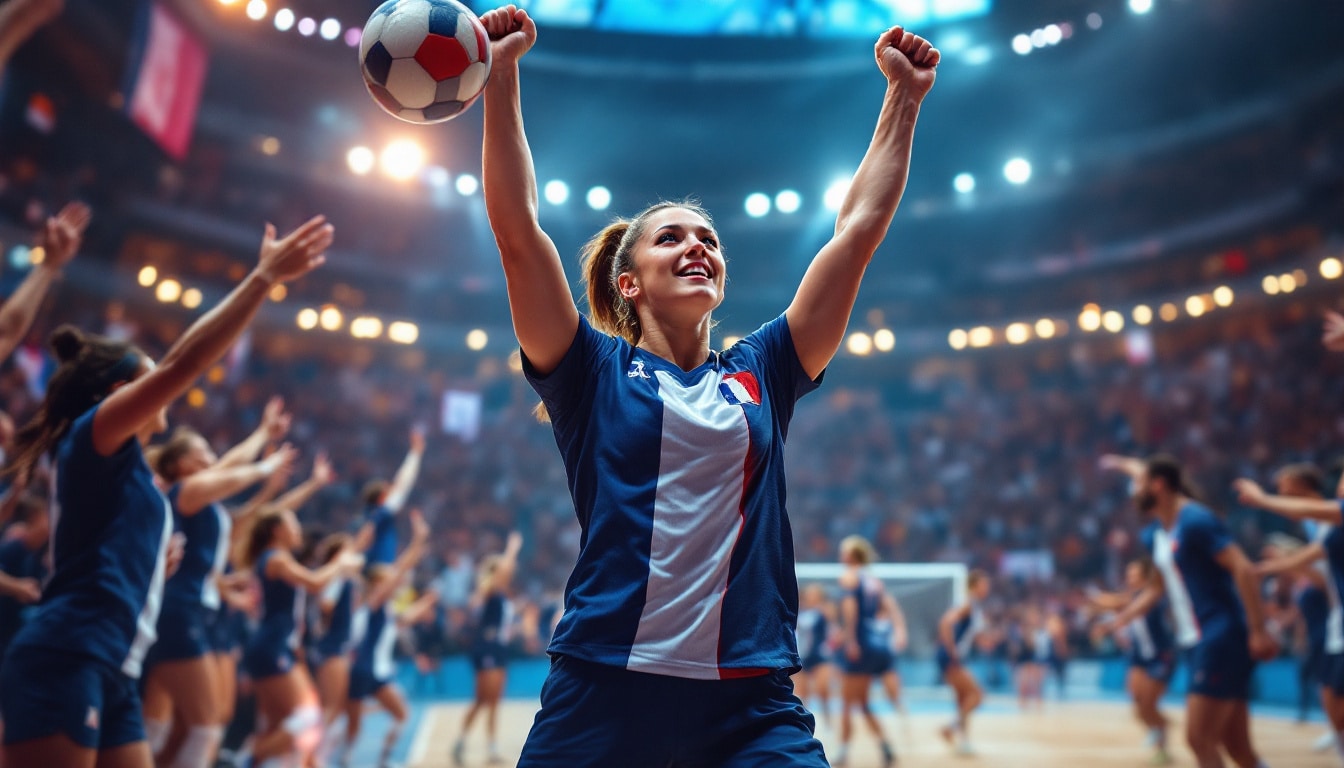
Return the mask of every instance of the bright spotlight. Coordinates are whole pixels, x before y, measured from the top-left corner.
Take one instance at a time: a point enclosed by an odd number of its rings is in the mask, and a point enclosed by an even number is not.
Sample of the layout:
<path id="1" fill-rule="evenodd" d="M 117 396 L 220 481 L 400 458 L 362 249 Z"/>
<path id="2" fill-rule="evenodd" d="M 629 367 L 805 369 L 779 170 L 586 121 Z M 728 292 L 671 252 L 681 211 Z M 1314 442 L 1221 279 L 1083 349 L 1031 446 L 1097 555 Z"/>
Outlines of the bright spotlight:
<path id="1" fill-rule="evenodd" d="M 753 218 L 759 218 L 768 214 L 771 208 L 771 201 L 769 196 L 758 192 L 748 195 L 745 200 L 744 207 L 747 214 Z"/>
<path id="2" fill-rule="evenodd" d="M 303 308 L 297 315 L 297 324 L 300 329 L 305 330 L 311 330 L 317 326 L 319 318 L 317 311 L 311 308 Z"/>
<path id="3" fill-rule="evenodd" d="M 246 15 L 251 19 L 255 21 L 263 19 L 267 14 L 268 9 L 265 0 L 251 0 L 246 7 Z"/>
<path id="4" fill-rule="evenodd" d="M 478 191 L 480 185 L 478 180 L 475 176 L 468 174 L 462 174 L 456 179 L 455 186 L 458 193 L 463 196 L 470 196 L 474 194 Z"/>
<path id="5" fill-rule="evenodd" d="M 895 335 L 890 329 L 882 328 L 877 330 L 873 334 L 873 342 L 874 346 L 878 351 L 885 352 L 889 352 L 893 350 L 895 345 Z"/>
<path id="6" fill-rule="evenodd" d="M 1045 40 L 1048 45 L 1057 45 L 1063 40 L 1063 30 L 1058 24 L 1050 24 L 1044 28 Z"/>
<path id="7" fill-rule="evenodd" d="M 974 175 L 964 172 L 958 174 L 954 177 L 953 184 L 955 191 L 961 194 L 968 194 L 973 192 L 976 187 L 976 181 Z"/>
<path id="8" fill-rule="evenodd" d="M 169 278 L 164 280 L 157 286 L 155 295 L 158 301 L 165 303 L 169 303 L 177 301 L 180 297 L 182 292 L 182 287 L 180 283 L 173 279 Z"/>
<path id="9" fill-rule="evenodd" d="M 282 8 L 276 12 L 273 21 L 275 28 L 280 31 L 287 31 L 292 28 L 295 22 L 295 15 L 293 11 L 287 8 Z"/>
<path id="10" fill-rule="evenodd" d="M 407 139 L 399 139 L 388 144 L 380 155 L 380 166 L 383 173 L 392 178 L 401 181 L 408 180 L 418 175 L 425 162 L 425 151 L 417 142 Z"/>
<path id="11" fill-rule="evenodd" d="M 336 18 L 327 18 L 321 24 L 319 28 L 319 34 L 325 40 L 332 41 L 338 38 L 341 33 L 341 24 Z"/>
<path id="12" fill-rule="evenodd" d="M 1153 6 L 1153 0 L 1129 0 L 1128 5 L 1131 12 L 1140 15 L 1145 14 L 1152 10 Z"/>
<path id="13" fill-rule="evenodd" d="M 325 306 L 319 314 L 319 324 L 324 330 L 331 331 L 339 330 L 343 322 L 343 317 L 341 312 L 335 306 Z"/>
<path id="14" fill-rule="evenodd" d="M 1102 315 L 1099 309 L 1094 305 L 1088 305 L 1080 314 L 1078 320 L 1079 327 L 1084 331 L 1089 332 L 1093 332 L 1097 330 L 1101 327 L 1102 319 Z"/>
<path id="15" fill-rule="evenodd" d="M 968 333 L 962 329 L 954 329 L 949 333 L 948 340 L 949 346 L 955 350 L 962 350 L 968 345 Z"/>
<path id="16" fill-rule="evenodd" d="M 1024 343 L 1030 339 L 1031 330 L 1027 323 L 1020 322 L 1009 324 L 1005 331 L 1005 338 L 1011 344 L 1016 345 Z"/>
<path id="17" fill-rule="evenodd" d="M 776 195 L 774 202 L 775 208 L 785 214 L 791 214 L 797 212 L 801 205 L 801 197 L 798 192 L 791 190 L 783 190 Z"/>
<path id="18" fill-rule="evenodd" d="M 1056 326 L 1053 320 L 1046 318 L 1042 318 L 1035 323 L 1035 331 L 1037 336 L 1043 339 L 1050 339 L 1056 334 Z"/>
<path id="19" fill-rule="evenodd" d="M 137 277 L 137 280 L 140 286 L 145 287 L 151 286 L 156 282 L 158 274 L 157 269 L 153 266 L 147 265 L 140 270 Z"/>
<path id="20" fill-rule="evenodd" d="M 1141 326 L 1145 326 L 1151 323 L 1153 316 L 1153 311 L 1148 305 L 1137 305 L 1132 312 L 1132 317 L 1135 323 Z"/>
<path id="21" fill-rule="evenodd" d="M 377 338 L 381 335 L 383 328 L 382 322 L 379 318 L 371 316 L 362 316 L 352 320 L 350 324 L 350 332 L 353 337 L 358 338 L 372 339 Z"/>
<path id="22" fill-rule="evenodd" d="M 182 305 L 186 308 L 190 309 L 194 309 L 200 306 L 203 300 L 202 292 L 198 289 L 194 288 L 189 288 L 183 292 L 180 300 Z"/>
<path id="23" fill-rule="evenodd" d="M 367 147 L 363 146 L 356 146 L 349 150 L 346 157 L 348 166 L 351 171 L 357 175 L 366 175 L 372 170 L 375 164 L 375 157 L 373 151 Z"/>
<path id="24" fill-rule="evenodd" d="M 359 47 L 362 37 L 362 29 L 359 27 L 352 27 L 346 29 L 344 36 L 344 41 L 348 47 L 355 48 Z"/>
<path id="25" fill-rule="evenodd" d="M 1330 257 L 1321 261 L 1319 268 L 1321 276 L 1331 280 L 1339 278 L 1344 272 L 1344 266 L 1338 258 Z"/>
<path id="26" fill-rule="evenodd" d="M 1269 295 L 1274 295 L 1279 293 L 1279 282 L 1276 276 L 1268 275 L 1262 280 L 1262 288 L 1265 293 Z"/>
<path id="27" fill-rule="evenodd" d="M 1029 35 L 1025 34 L 1019 34 L 1013 37 L 1011 44 L 1013 51 L 1020 55 L 1029 55 L 1033 49 L 1032 41 Z"/>
<path id="28" fill-rule="evenodd" d="M 483 329 L 472 329 L 466 336 L 466 344 L 469 349 L 473 351 L 480 351 L 484 349 L 488 342 L 488 335 Z"/>
<path id="29" fill-rule="evenodd" d="M 569 187 L 565 182 L 558 180 L 551 180 L 544 185 L 543 194 L 547 202 L 553 205 L 561 205 L 568 201 L 569 195 Z"/>
<path id="30" fill-rule="evenodd" d="M 848 192 L 851 182 L 851 178 L 843 178 L 835 181 L 825 190 L 823 202 L 826 208 L 831 211 L 838 211 L 843 203 L 844 199 Z"/>
<path id="31" fill-rule="evenodd" d="M 1032 166 L 1025 158 L 1013 158 L 1006 163 L 1003 170 L 1005 178 L 1011 183 L 1017 185 L 1025 184 L 1030 178 L 1032 174 Z"/>
<path id="32" fill-rule="evenodd" d="M 1044 29 L 1036 29 L 1031 34 L 1029 39 L 1033 47 L 1038 48 L 1044 48 L 1047 44 L 1047 35 Z"/>
<path id="33" fill-rule="evenodd" d="M 847 339 L 846 346 L 849 352 L 857 356 L 865 356 L 871 353 L 873 348 L 873 339 L 869 334 L 862 332 L 854 332 L 849 335 Z"/>
<path id="34" fill-rule="evenodd" d="M 418 338 L 419 331 L 418 327 L 413 323 L 402 321 L 390 323 L 387 330 L 387 336 L 391 341 L 402 344 L 413 344 Z"/>
<path id="35" fill-rule="evenodd" d="M 1117 333 L 1124 328 L 1125 321 L 1120 312 L 1113 310 L 1105 312 L 1102 316 L 1102 325 L 1108 332 Z"/>
<path id="36" fill-rule="evenodd" d="M 600 211 L 608 208 L 612 201 L 612 196 L 609 190 L 603 186 L 595 186 L 588 190 L 586 197 L 586 201 L 590 208 Z"/>
<path id="37" fill-rule="evenodd" d="M 1278 276 L 1278 286 L 1281 293 L 1292 293 L 1297 287 L 1297 283 L 1292 274 L 1283 274 Z"/>
<path id="38" fill-rule="evenodd" d="M 313 35 L 317 29 L 317 22 L 310 17 L 302 17 L 297 24 L 297 30 L 300 35 L 307 37 Z"/>
<path id="39" fill-rule="evenodd" d="M 1219 286 L 1213 291 L 1212 295 L 1214 303 L 1220 307 L 1228 307 L 1233 303 L 1234 297 L 1233 291 L 1227 286 Z"/>
<path id="40" fill-rule="evenodd" d="M 1176 304 L 1168 302 L 1162 305 L 1159 310 L 1159 317 L 1165 322 L 1173 322 L 1179 317 L 1179 310 Z"/>
<path id="41" fill-rule="evenodd" d="M 1204 314 L 1205 310 L 1205 305 L 1202 296 L 1191 296 L 1186 299 L 1185 306 L 1186 312 L 1192 317 L 1198 318 Z"/>
<path id="42" fill-rule="evenodd" d="M 993 341 L 993 330 L 987 326 L 981 326 L 971 329 L 968 335 L 969 344 L 973 347 L 980 348 L 989 346 Z"/>

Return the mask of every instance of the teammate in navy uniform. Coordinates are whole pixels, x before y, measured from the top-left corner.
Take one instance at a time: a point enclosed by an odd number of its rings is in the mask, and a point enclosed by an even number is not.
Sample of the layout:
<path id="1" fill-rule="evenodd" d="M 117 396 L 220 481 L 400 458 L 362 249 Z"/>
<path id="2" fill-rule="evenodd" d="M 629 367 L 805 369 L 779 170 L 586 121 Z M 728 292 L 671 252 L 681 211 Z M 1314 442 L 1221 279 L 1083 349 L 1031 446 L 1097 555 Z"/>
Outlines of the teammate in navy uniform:
<path id="1" fill-rule="evenodd" d="M 796 630 L 797 643 L 802 666 L 792 677 L 797 696 L 806 706 L 813 697 L 818 703 L 823 722 L 830 728 L 829 696 L 833 678 L 833 669 L 831 647 L 831 632 L 834 607 L 828 599 L 825 587 L 818 583 L 812 583 L 802 590 Z"/>
<path id="2" fill-rule="evenodd" d="M 315 613 L 316 625 L 308 627 L 312 642 L 308 650 L 308 664 L 315 677 L 323 716 L 323 742 L 318 751 L 320 762 L 332 749 L 345 741 L 345 735 L 337 726 L 346 713 L 349 697 L 351 656 L 358 638 L 354 636 L 355 609 L 361 600 L 359 579 L 352 576 L 335 579 L 324 588 L 318 599 Z M 315 561 L 319 567 L 329 563 L 348 547 L 363 552 L 366 541 L 371 541 L 372 526 L 366 524 L 357 538 L 344 533 L 333 534 L 320 541 L 315 553 Z"/>
<path id="3" fill-rule="evenodd" d="M 843 672 L 842 685 L 841 745 L 832 761 L 833 766 L 846 765 L 848 748 L 853 734 L 852 711 L 856 708 L 864 719 L 870 731 L 878 740 L 884 768 L 895 763 L 895 754 L 880 722 L 870 709 L 869 696 L 874 678 L 883 676 L 892 669 L 894 662 L 891 638 L 880 634 L 876 626 L 878 614 L 888 608 L 891 600 L 880 581 L 866 572 L 865 567 L 873 562 L 876 556 L 871 544 L 861 536 L 848 536 L 840 544 L 840 561 L 846 568 L 839 581 L 842 597 L 840 603 L 840 620 L 843 642 L 841 646 L 840 665 Z"/>
<path id="4" fill-rule="evenodd" d="M 462 730 L 453 747 L 452 757 L 455 765 L 463 766 L 466 738 L 477 715 L 485 709 L 488 759 L 492 764 L 502 761 L 497 745 L 497 712 L 506 680 L 506 671 L 513 626 L 513 610 L 509 592 L 523 542 L 520 533 L 510 532 L 503 553 L 486 558 L 478 568 L 476 587 L 470 602 L 472 616 L 470 655 L 475 675 L 474 699 L 464 718 Z"/>
<path id="5" fill-rule="evenodd" d="M 282 471 L 287 473 L 296 453 L 289 445 L 260 462 L 254 461 L 269 441 L 282 439 L 289 421 L 276 400 L 258 432 L 222 457 L 217 457 L 204 438 L 191 428 L 179 428 L 155 454 L 154 469 L 168 487 L 166 495 L 172 507 L 174 530 L 184 536 L 184 557 L 176 573 L 165 583 L 162 608 L 157 626 L 158 639 L 146 657 L 143 708 L 148 741 L 158 764 L 174 768 L 205 768 L 213 763 L 226 724 L 220 711 L 220 664 L 216 658 L 214 633 L 222 603 L 219 581 L 229 557 L 233 518 L 220 502 Z M 170 740 L 170 727 L 180 735 Z"/>
<path id="6" fill-rule="evenodd" d="M 1030 708 L 1033 704 L 1039 707 L 1043 706 L 1043 689 L 1046 671 L 1053 655 L 1053 640 L 1042 615 L 1041 609 L 1035 605 L 1023 605 L 1017 621 L 1010 627 L 1008 642 L 1011 659 L 1014 665 L 1015 679 L 1020 707 L 1025 710 Z"/>
<path id="7" fill-rule="evenodd" d="M 1248 703 L 1255 659 L 1271 658 L 1277 649 L 1265 629 L 1258 579 L 1253 565 L 1231 538 L 1223 521 L 1206 507 L 1192 499 L 1180 465 L 1170 457 L 1158 456 L 1145 460 L 1109 456 L 1102 459 L 1102 467 L 1122 471 L 1130 476 L 1137 508 L 1154 519 L 1142 532 L 1144 550 L 1151 553 L 1156 572 L 1140 595 L 1112 621 L 1121 626 L 1146 615 L 1165 596 L 1170 606 L 1178 645 L 1185 650 L 1191 675 L 1187 698 L 1186 738 L 1201 767 L 1223 765 L 1220 749 L 1242 768 L 1255 768 L 1259 760 L 1250 739 Z"/>
<path id="8" fill-rule="evenodd" d="M 976 636 L 986 627 L 981 605 L 988 596 L 991 584 L 987 573 L 974 569 L 967 577 L 967 600 L 964 604 L 950 608 L 941 618 L 938 631 L 939 645 L 936 658 L 942 680 L 953 689 L 957 710 L 954 720 L 940 730 L 943 738 L 961 754 L 973 754 L 969 739 L 969 716 L 983 702 L 983 692 L 979 684 L 964 663 L 965 658 L 971 653 Z"/>
<path id="9" fill-rule="evenodd" d="M 374 480 L 366 484 L 362 494 L 366 507 L 365 522 L 373 525 L 373 541 L 366 555 L 370 565 L 391 564 L 395 559 L 398 551 L 396 521 L 397 515 L 405 504 L 414 486 L 420 470 L 425 446 L 425 437 L 422 429 L 416 428 L 410 432 L 410 448 L 391 483 L 381 480 Z"/>
<path id="10" fill-rule="evenodd" d="M 928 42 L 896 27 L 882 34 L 875 47 L 876 62 L 888 81 L 886 95 L 871 144 L 841 204 L 833 238 L 813 260 L 786 312 L 722 353 L 711 351 L 712 312 L 723 300 L 727 265 L 709 214 L 692 205 L 662 203 L 602 230 L 587 246 L 583 270 L 593 319 L 579 316 L 560 255 L 538 223 L 537 185 L 521 117 L 518 60 L 536 40 L 536 26 L 526 11 L 510 6 L 485 13 L 482 20 L 492 42 L 492 76 L 485 92 L 484 190 L 487 213 L 500 251 L 525 372 L 551 418 L 582 532 L 578 562 L 566 589 L 566 610 L 551 645 L 552 669 L 520 766 L 635 765 L 707 761 L 725 768 L 768 761 L 777 766 L 825 765 L 812 718 L 793 695 L 788 675 L 799 667 L 794 634 L 798 595 L 791 536 L 784 504 L 783 446 L 795 402 L 815 387 L 843 338 L 865 267 L 886 235 L 905 186 L 918 109 L 933 83 L 939 54 Z"/>
<path id="11" fill-rule="evenodd" d="M 1112 632 L 1118 634 L 1126 649 L 1129 665 L 1127 676 L 1127 689 L 1135 705 L 1136 716 L 1147 729 L 1147 744 L 1154 750 L 1153 763 L 1163 765 L 1171 761 L 1167 748 L 1168 722 L 1159 705 L 1175 672 L 1177 649 L 1171 625 L 1169 608 L 1165 600 L 1159 600 L 1143 615 L 1123 625 L 1099 624 L 1096 635 Z M 1118 611 L 1129 605 L 1153 578 L 1156 572 L 1150 559 L 1130 561 L 1125 570 L 1125 593 L 1096 593 L 1089 595 L 1089 600 L 1098 608 L 1108 611 Z"/>
<path id="12" fill-rule="evenodd" d="M 292 554 L 302 546 L 302 531 L 293 510 L 274 506 L 260 513 L 250 526 L 241 559 L 243 565 L 252 569 L 262 588 L 262 617 L 244 652 L 243 665 L 253 684 L 257 702 L 259 731 L 251 750 L 254 765 L 263 766 L 272 758 L 297 759 L 303 765 L 316 751 L 322 728 L 322 716 L 315 687 L 303 664 L 296 663 L 305 610 L 305 593 L 320 593 L 330 582 L 358 571 L 365 561 L 350 542 L 330 563 L 312 571 L 298 562 Z"/>
<path id="13" fill-rule="evenodd" d="M 53 453 L 55 468 L 51 542 L 52 571 L 38 612 L 13 641 L 0 674 L 0 711 L 6 724 L 3 763 L 16 768 L 34 766 L 147 768 L 153 763 L 143 729 L 137 685 L 144 656 L 154 639 L 172 529 L 171 511 L 142 455 L 142 442 L 166 427 L 165 409 L 232 345 L 276 284 L 302 276 L 320 264 L 332 238 L 332 228 L 317 216 L 280 241 L 267 225 L 257 267 L 216 307 L 193 324 L 170 349 L 157 367 L 132 345 L 83 334 L 68 326 L 56 330 L 50 341 L 61 365 L 52 377 L 40 409 L 19 435 L 12 472 L 26 478 L 43 455 Z"/>
<path id="14" fill-rule="evenodd" d="M 396 668 L 394 653 L 399 627 L 415 624 L 432 611 L 437 602 L 437 594 L 429 590 L 401 613 L 393 612 L 392 601 L 425 553 L 429 541 L 430 529 L 419 512 L 414 510 L 410 514 L 412 541 L 391 565 L 373 565 L 369 569 L 360 609 L 362 632 L 355 651 L 350 673 L 346 744 L 340 765 L 344 766 L 361 728 L 361 715 L 367 699 L 374 699 L 391 715 L 393 722 L 384 737 L 378 768 L 387 768 L 392 751 L 398 741 L 408 716 L 407 702 L 394 683 Z"/>
<path id="15" fill-rule="evenodd" d="M 45 558 L 50 528 L 50 518 L 47 501 L 37 496 L 25 492 L 17 499 L 11 528 L 5 530 L 5 539 L 0 544 L 0 660 L 4 657 L 12 640 L 32 613 L 41 595 L 41 585 L 46 576 Z"/>

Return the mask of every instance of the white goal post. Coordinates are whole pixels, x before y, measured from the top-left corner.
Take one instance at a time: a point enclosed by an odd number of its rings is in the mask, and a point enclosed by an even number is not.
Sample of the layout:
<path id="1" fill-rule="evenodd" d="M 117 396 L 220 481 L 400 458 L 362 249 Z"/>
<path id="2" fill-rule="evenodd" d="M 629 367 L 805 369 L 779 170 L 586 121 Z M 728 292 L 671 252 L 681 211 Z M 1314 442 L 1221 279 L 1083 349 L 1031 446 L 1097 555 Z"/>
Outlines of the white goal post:
<path id="1" fill-rule="evenodd" d="M 888 592 L 899 602 L 906 617 L 909 635 L 909 651 L 916 655 L 931 654 L 935 647 L 938 622 L 947 609 L 966 600 L 969 568 L 963 563 L 878 563 L 866 567 L 864 571 L 884 582 Z M 826 587 L 832 600 L 839 599 L 838 580 L 846 568 L 842 563 L 798 563 L 795 567 L 800 590 L 809 584 L 819 583 Z"/>

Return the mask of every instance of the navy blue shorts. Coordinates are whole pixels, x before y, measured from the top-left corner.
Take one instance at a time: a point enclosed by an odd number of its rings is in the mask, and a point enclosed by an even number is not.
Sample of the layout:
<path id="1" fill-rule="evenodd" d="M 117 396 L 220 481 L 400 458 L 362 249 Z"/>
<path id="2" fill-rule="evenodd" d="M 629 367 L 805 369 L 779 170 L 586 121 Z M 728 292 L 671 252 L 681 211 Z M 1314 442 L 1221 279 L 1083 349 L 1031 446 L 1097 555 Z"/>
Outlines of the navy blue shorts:
<path id="1" fill-rule="evenodd" d="M 212 620 L 208 621 L 207 632 L 212 652 L 219 654 L 233 654 L 241 649 L 242 645 L 238 628 L 239 621 L 246 622 L 246 618 L 227 607 L 214 613 Z"/>
<path id="2" fill-rule="evenodd" d="M 842 652 L 840 656 L 840 666 L 844 673 L 854 675 L 880 676 L 895 668 L 895 656 L 890 650 L 883 648 L 862 648 L 859 659 L 851 659 L 847 654 Z"/>
<path id="3" fill-rule="evenodd" d="M 507 666 L 509 649 L 505 645 L 498 643 L 478 643 L 471 648 L 470 656 L 473 669 L 478 672 L 496 669 L 502 669 Z"/>
<path id="4" fill-rule="evenodd" d="M 383 688 L 392 683 L 392 679 L 378 678 L 371 669 L 359 667 L 353 667 L 350 672 L 348 695 L 349 699 L 357 701 L 372 697 Z"/>
<path id="5" fill-rule="evenodd" d="M 214 653 L 212 630 L 216 613 L 201 606 L 185 606 L 168 602 L 163 607 L 157 626 L 157 639 L 146 655 L 145 668 L 149 668 L 160 662 L 181 661 L 195 659 Z"/>
<path id="6" fill-rule="evenodd" d="M 245 649 L 242 660 L 243 668 L 252 680 L 260 680 L 279 675 L 287 674 L 296 664 L 296 653 L 287 645 L 277 648 L 271 643 L 252 643 Z"/>
<path id="7" fill-rule="evenodd" d="M 1321 685 L 1327 688 L 1336 696 L 1344 696 L 1344 654 L 1327 654 L 1321 664 L 1322 676 Z"/>
<path id="8" fill-rule="evenodd" d="M 1169 684 L 1174 675 L 1176 665 L 1175 652 L 1166 652 L 1158 655 L 1152 659 L 1144 659 L 1136 657 L 1130 657 L 1130 667 L 1140 669 L 1149 678 L 1163 684 Z"/>
<path id="9" fill-rule="evenodd" d="M 1255 664 L 1250 656 L 1246 631 L 1226 630 L 1207 633 L 1196 645 L 1187 651 L 1187 660 L 1190 670 L 1189 693 L 1225 700 L 1249 700 Z"/>
<path id="10" fill-rule="evenodd" d="M 962 666 L 959 660 L 954 660 L 945 648 L 940 646 L 937 651 L 936 658 L 940 679 L 944 678 L 949 670 Z"/>
<path id="11" fill-rule="evenodd" d="M 517 768 L 572 768 L 615 766 L 626 768 L 661 768 L 668 765 L 725 768 L 768 766 L 783 768 L 823 768 L 828 765 L 821 743 L 814 737 L 814 719 L 795 696 L 787 671 L 777 671 L 763 676 L 723 680 L 695 680 L 642 673 L 556 655 L 541 694 L 541 703 Z"/>
<path id="12" fill-rule="evenodd" d="M 4 722 L 4 745 L 11 745 L 61 734 L 87 749 L 104 750 L 145 740 L 138 681 L 96 659 L 29 646 L 11 648 L 0 669 L 0 715 Z"/>

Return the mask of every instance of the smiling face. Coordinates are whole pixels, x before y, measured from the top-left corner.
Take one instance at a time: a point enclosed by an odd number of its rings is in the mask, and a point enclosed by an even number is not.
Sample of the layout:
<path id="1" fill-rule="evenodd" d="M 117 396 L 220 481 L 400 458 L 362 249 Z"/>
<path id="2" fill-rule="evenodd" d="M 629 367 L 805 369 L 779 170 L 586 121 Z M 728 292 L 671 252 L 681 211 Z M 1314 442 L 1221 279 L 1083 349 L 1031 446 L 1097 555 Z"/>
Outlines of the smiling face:
<path id="1" fill-rule="evenodd" d="M 659 325 L 690 325 L 703 321 L 723 300 L 726 277 L 726 266 L 717 234 L 710 223 L 701 215 L 685 208 L 673 207 L 659 210 L 649 215 L 632 249 L 632 267 L 618 276 L 617 285 L 621 295 L 634 304 L 641 317 L 650 317 Z"/>

